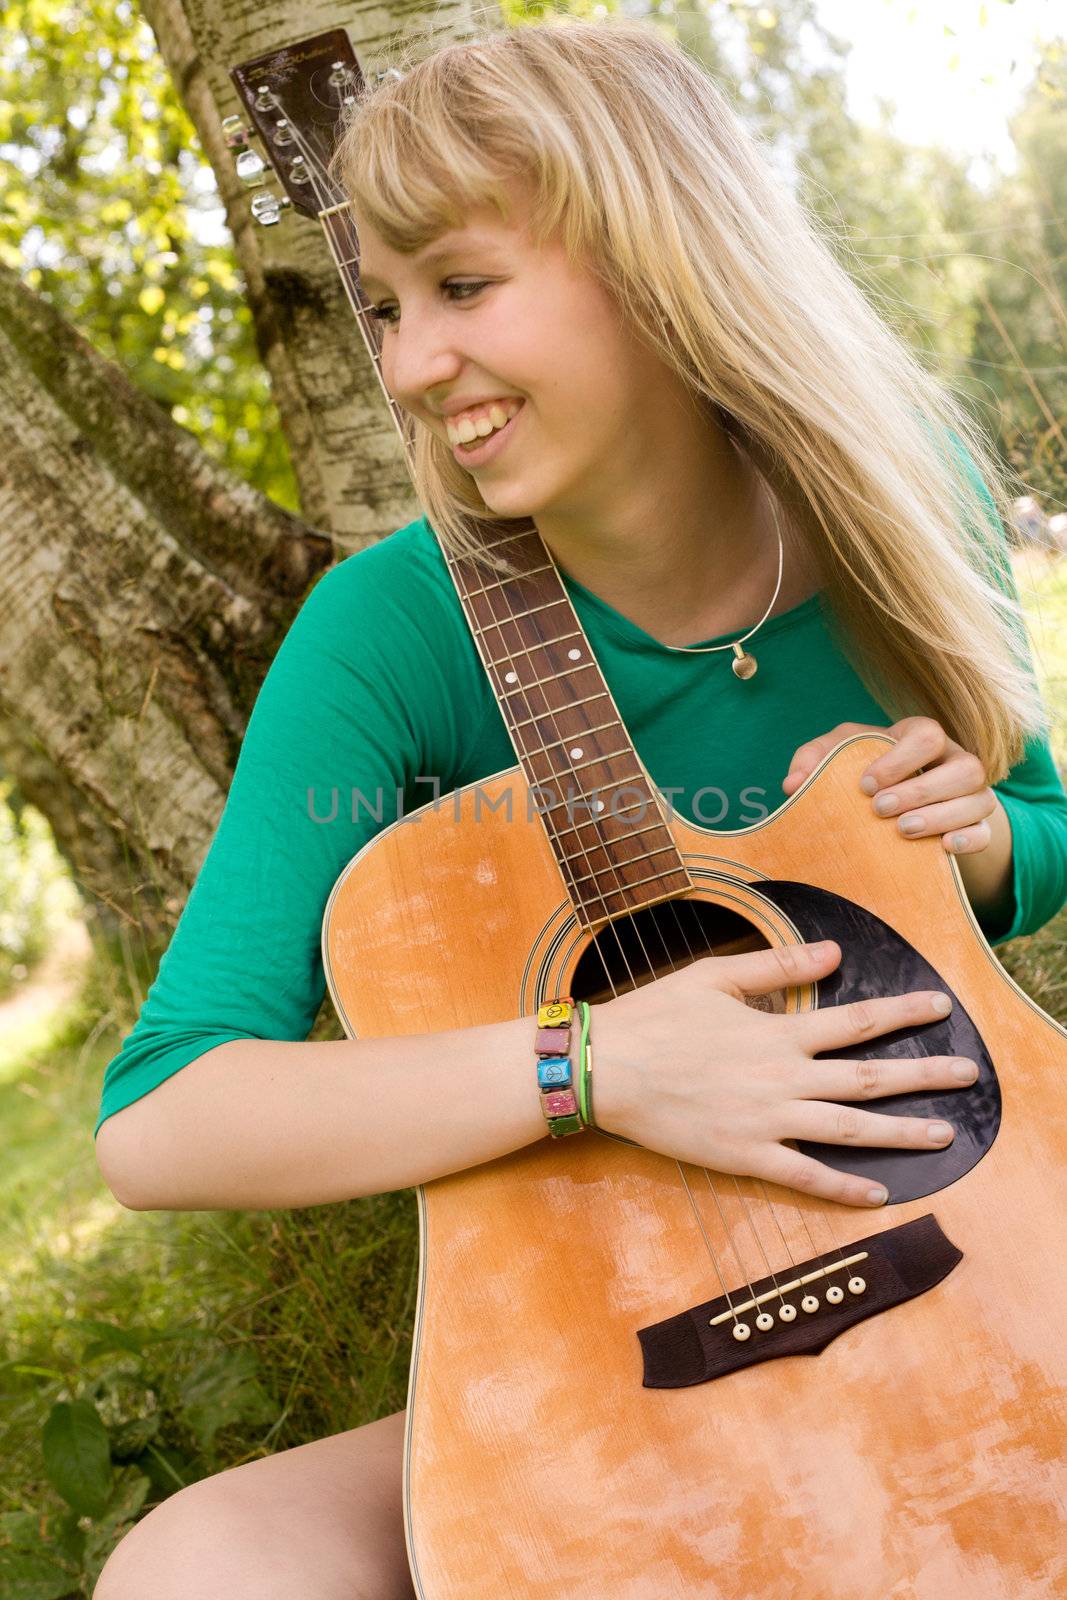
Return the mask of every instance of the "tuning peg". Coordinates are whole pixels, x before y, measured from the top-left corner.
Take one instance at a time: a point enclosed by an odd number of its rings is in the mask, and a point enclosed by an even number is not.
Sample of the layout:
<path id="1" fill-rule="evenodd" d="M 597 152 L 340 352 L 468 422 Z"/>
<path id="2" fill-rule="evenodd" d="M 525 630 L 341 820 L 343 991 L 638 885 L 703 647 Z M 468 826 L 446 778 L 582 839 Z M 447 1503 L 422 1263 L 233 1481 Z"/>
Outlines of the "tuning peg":
<path id="1" fill-rule="evenodd" d="M 289 182 L 302 186 L 310 183 L 311 179 L 305 159 L 302 155 L 298 155 L 291 161 L 288 171 Z"/>
<path id="2" fill-rule="evenodd" d="M 276 123 L 271 139 L 272 144 L 276 147 L 283 148 L 293 144 L 294 138 L 289 122 L 285 119 L 279 119 Z"/>
<path id="3" fill-rule="evenodd" d="M 282 210 L 292 204 L 287 196 L 278 196 L 269 191 L 253 196 L 250 209 L 255 221 L 264 226 L 272 226 L 280 222 Z"/>
<path id="4" fill-rule="evenodd" d="M 257 89 L 255 98 L 256 108 L 261 111 L 266 111 L 276 104 L 276 98 L 272 89 L 267 84 L 263 84 Z"/>
<path id="5" fill-rule="evenodd" d="M 234 148 L 246 145 L 255 132 L 245 125 L 241 117 L 235 114 L 224 118 L 221 125 L 227 147 Z"/>
<path id="6" fill-rule="evenodd" d="M 350 67 L 344 61 L 335 61 L 332 65 L 327 81 L 331 87 L 339 89 L 353 87 L 355 80 Z"/>
<path id="7" fill-rule="evenodd" d="M 236 158 L 236 172 L 240 181 L 248 187 L 258 187 L 266 181 L 266 164 L 256 151 L 246 149 Z"/>

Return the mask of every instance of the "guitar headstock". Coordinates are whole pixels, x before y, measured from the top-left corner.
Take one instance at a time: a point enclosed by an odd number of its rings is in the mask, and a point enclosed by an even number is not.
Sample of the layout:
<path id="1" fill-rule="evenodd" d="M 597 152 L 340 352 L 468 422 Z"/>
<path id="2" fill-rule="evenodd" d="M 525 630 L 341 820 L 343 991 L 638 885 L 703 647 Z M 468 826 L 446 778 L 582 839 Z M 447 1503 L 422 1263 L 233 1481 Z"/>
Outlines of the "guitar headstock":
<path id="1" fill-rule="evenodd" d="M 253 127 L 247 128 L 238 115 L 223 120 L 227 143 L 237 151 L 237 173 L 249 187 L 259 190 L 251 202 L 252 215 L 264 226 L 279 223 L 283 208 L 290 207 L 319 222 L 403 445 L 411 451 L 413 423 L 387 392 L 381 365 L 382 326 L 370 316 L 359 278 L 359 242 L 345 194 L 328 169 L 338 141 L 345 108 L 363 92 L 366 81 L 345 29 L 334 29 L 269 52 L 233 67 L 230 75 Z M 271 168 L 285 191 L 280 197 L 264 187 Z M 247 145 L 250 136 L 260 137 L 267 160 Z M 400 73 L 390 68 L 377 79 Z"/>
<path id="2" fill-rule="evenodd" d="M 267 190 L 253 198 L 252 213 L 265 226 L 279 221 L 283 207 L 290 205 L 308 217 L 320 217 L 328 208 L 344 204 L 345 196 L 329 173 L 329 162 L 338 140 L 344 107 L 363 90 L 365 79 L 345 29 L 334 29 L 259 56 L 234 67 L 229 73 L 268 161 L 246 146 L 250 131 L 237 116 L 225 119 L 223 126 L 230 146 L 241 150 L 237 158 L 237 173 L 249 187 L 260 188 L 268 181 L 268 162 L 284 191 L 282 198 Z"/>

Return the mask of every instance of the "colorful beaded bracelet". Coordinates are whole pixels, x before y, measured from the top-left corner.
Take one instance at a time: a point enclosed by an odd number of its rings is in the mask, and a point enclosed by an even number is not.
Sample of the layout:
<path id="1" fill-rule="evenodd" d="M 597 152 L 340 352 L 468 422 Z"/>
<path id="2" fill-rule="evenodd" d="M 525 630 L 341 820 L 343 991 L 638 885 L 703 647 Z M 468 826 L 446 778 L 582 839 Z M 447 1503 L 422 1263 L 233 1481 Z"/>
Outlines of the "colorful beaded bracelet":
<path id="1" fill-rule="evenodd" d="M 537 1058 L 537 1076 L 542 1109 L 551 1136 L 560 1137 L 581 1131 L 585 1124 L 576 1095 L 571 1056 L 571 1034 L 576 1004 L 571 996 L 563 996 L 538 1007 L 535 1046 Z M 580 1001 L 582 1009 L 582 1044 L 586 1044 L 588 1033 L 588 1006 Z M 576 1052 L 579 1068 L 579 1096 L 584 1099 L 583 1056 Z"/>

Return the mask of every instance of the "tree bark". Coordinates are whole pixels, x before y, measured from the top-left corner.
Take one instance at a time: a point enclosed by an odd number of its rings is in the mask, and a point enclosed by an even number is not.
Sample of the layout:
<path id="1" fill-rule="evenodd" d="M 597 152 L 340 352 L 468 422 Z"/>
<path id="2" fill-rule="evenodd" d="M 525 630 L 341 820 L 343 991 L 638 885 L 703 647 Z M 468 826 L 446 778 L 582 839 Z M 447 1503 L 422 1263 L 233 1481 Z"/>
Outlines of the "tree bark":
<path id="1" fill-rule="evenodd" d="M 417 509 L 398 439 L 318 226 L 292 214 L 269 232 L 254 225 L 221 130 L 222 117 L 240 110 L 227 73 L 234 63 L 331 27 L 347 26 L 364 69 L 371 73 L 380 44 L 424 10 L 342 5 L 332 0 L 143 0 L 143 9 L 216 176 L 297 477 L 306 521 L 290 516 L 213 462 L 191 437 L 10 272 L 0 267 L 0 431 L 6 442 L 0 474 L 0 765 L 48 818 L 81 888 L 97 908 L 153 937 L 173 927 L 218 822 L 251 706 L 267 668 L 310 582 L 330 563 L 412 519 Z M 459 34 L 473 26 L 465 3 L 434 12 L 436 30 Z"/>
<path id="2" fill-rule="evenodd" d="M 406 523 L 418 514 L 400 444 L 318 224 L 288 211 L 280 225 L 264 230 L 251 221 L 248 195 L 235 176 L 234 159 L 221 134 L 221 117 L 244 112 L 227 74 L 236 63 L 328 29 L 346 26 L 364 72 L 374 72 L 381 50 L 398 30 L 431 14 L 425 4 L 381 6 L 328 0 L 183 0 L 142 0 L 142 6 L 214 170 L 247 287 L 261 353 L 270 373 L 299 484 L 302 508 L 309 520 L 332 531 L 340 554 L 348 553 Z M 435 29 L 445 36 L 473 30 L 469 5 L 452 3 L 433 11 Z"/>
<path id="3" fill-rule="evenodd" d="M 199 866 L 225 798 L 249 709 L 288 622 L 312 578 L 332 560 L 332 542 L 225 471 L 10 271 L 0 267 L 0 432 L 5 440 L 0 501 L 0 762 L 48 818 L 81 886 L 101 904 L 149 929 L 172 920 Z"/>

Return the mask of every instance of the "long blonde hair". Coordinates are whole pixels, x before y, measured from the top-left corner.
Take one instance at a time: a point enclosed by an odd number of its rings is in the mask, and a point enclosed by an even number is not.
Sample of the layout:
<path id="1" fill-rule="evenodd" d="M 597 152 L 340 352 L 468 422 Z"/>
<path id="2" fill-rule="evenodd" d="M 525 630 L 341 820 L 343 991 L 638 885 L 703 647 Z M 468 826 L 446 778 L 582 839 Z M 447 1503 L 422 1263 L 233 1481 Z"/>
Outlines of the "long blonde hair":
<path id="1" fill-rule="evenodd" d="M 612 16 L 593 22 L 560 17 L 445 43 L 411 64 L 417 40 L 353 106 L 333 167 L 358 211 L 393 249 L 415 251 L 479 206 L 493 205 L 508 219 L 507 180 L 519 176 L 534 192 L 532 238 L 561 237 L 572 261 L 590 262 L 633 324 L 703 401 L 767 479 L 818 568 L 839 641 L 868 690 L 893 717 L 928 715 L 982 762 L 992 784 L 1022 757 L 1024 736 L 1047 729 L 1047 713 L 1027 663 L 1023 613 L 1011 594 L 1000 523 L 1010 523 L 1013 487 L 967 412 L 869 303 L 706 70 L 649 24 Z M 445 442 L 415 421 L 414 488 L 433 530 L 454 554 L 485 552 L 476 522 L 507 533 L 534 524 L 496 519 Z"/>

